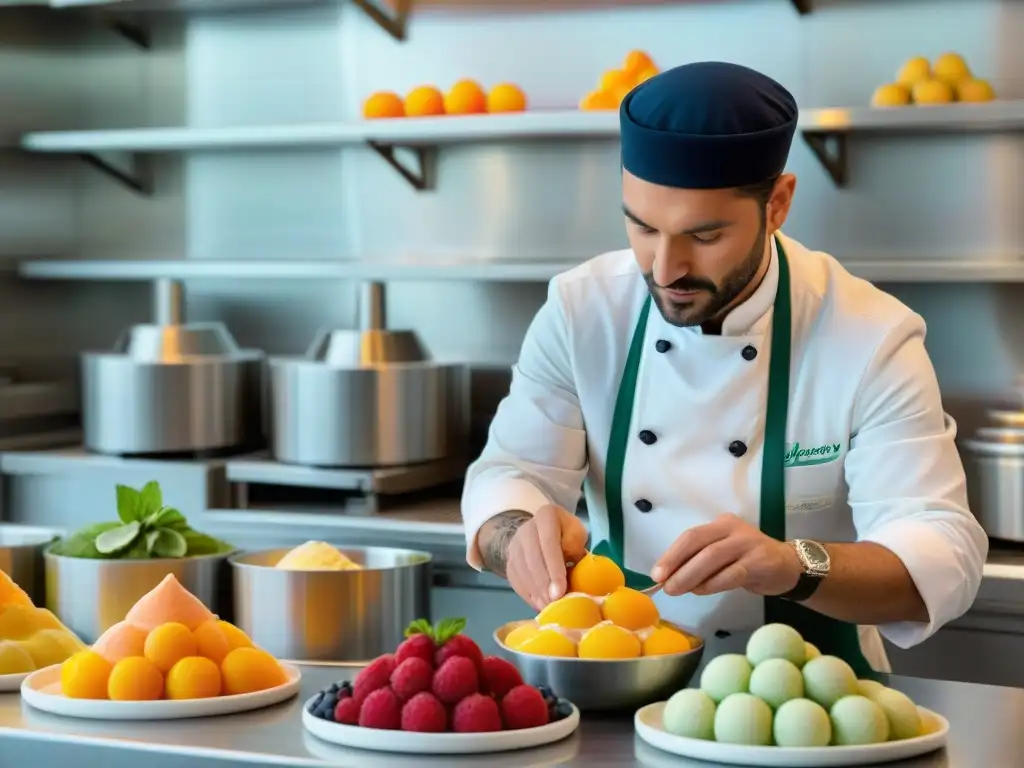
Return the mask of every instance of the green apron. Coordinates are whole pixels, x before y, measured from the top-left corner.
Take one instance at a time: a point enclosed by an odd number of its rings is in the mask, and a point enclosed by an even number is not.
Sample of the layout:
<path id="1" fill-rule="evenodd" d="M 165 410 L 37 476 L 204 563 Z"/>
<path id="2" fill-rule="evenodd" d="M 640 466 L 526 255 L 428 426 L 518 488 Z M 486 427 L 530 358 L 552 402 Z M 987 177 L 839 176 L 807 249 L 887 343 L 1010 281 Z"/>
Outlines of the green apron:
<path id="1" fill-rule="evenodd" d="M 786 541 L 786 510 L 784 464 L 789 394 L 791 331 L 791 300 L 789 266 L 782 244 L 776 239 L 778 258 L 778 284 L 772 324 L 765 429 L 760 492 L 760 530 L 779 541 Z M 624 565 L 624 531 L 622 501 L 622 483 L 640 363 L 652 301 L 649 295 L 643 306 L 633 334 L 616 400 L 607 455 L 605 488 L 609 538 L 593 548 L 594 553 L 610 557 L 625 571 L 628 586 L 638 590 L 655 584 L 647 575 L 627 570 Z M 765 623 L 781 622 L 790 625 L 824 654 L 837 656 L 847 661 L 859 677 L 873 677 L 874 673 L 861 651 L 856 625 L 836 620 L 811 610 L 797 603 L 773 597 L 765 597 Z"/>

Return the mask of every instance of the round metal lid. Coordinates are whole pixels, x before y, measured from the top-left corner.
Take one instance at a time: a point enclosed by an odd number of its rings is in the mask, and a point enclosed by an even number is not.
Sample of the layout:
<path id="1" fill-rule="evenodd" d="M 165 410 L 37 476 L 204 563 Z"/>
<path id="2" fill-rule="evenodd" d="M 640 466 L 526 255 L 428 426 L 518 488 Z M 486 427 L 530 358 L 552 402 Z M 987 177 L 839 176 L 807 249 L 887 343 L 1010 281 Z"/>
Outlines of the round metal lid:
<path id="1" fill-rule="evenodd" d="M 243 355 L 227 328 L 221 323 L 192 323 L 180 325 L 165 325 L 145 324 L 135 325 L 123 331 L 114 346 L 114 353 L 124 355 L 140 362 L 173 363 L 192 359 L 210 357 L 233 357 Z"/>
<path id="2" fill-rule="evenodd" d="M 964 446 L 973 452 L 984 455 L 997 456 L 1024 456 L 1024 428 L 1000 427 L 982 427 L 977 430 L 975 437 L 964 441 Z"/>

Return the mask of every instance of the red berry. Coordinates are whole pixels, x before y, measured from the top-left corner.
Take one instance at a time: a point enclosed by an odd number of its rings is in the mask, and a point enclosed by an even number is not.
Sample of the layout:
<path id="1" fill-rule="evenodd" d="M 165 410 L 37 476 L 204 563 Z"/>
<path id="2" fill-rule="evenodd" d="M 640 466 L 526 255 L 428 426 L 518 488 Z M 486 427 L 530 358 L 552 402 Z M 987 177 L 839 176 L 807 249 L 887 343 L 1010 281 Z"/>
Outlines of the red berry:
<path id="1" fill-rule="evenodd" d="M 343 697 L 338 703 L 335 708 L 334 717 L 336 723 L 347 725 L 358 725 L 361 706 L 361 702 L 353 697 Z"/>
<path id="2" fill-rule="evenodd" d="M 364 701 L 369 694 L 379 689 L 389 686 L 390 678 L 395 668 L 395 660 L 392 654 L 384 654 L 373 661 L 359 673 L 355 680 L 353 695 L 359 701 Z"/>
<path id="3" fill-rule="evenodd" d="M 521 685 L 511 689 L 501 700 L 501 712 L 506 727 L 510 730 L 514 730 L 538 727 L 549 724 L 548 707 L 541 693 L 534 687 L 527 685 Z"/>
<path id="4" fill-rule="evenodd" d="M 402 708 L 401 715 L 401 730 L 406 731 L 432 733 L 444 732 L 447 727 L 448 716 L 444 705 L 434 696 L 428 692 L 421 692 L 409 699 Z"/>
<path id="5" fill-rule="evenodd" d="M 391 676 L 390 681 L 391 688 L 402 701 L 408 700 L 420 693 L 431 689 L 434 671 L 430 662 L 418 657 L 410 657 L 397 666 Z"/>
<path id="6" fill-rule="evenodd" d="M 476 666 L 470 659 L 456 656 L 448 659 L 435 671 L 431 687 L 434 695 L 442 702 L 448 704 L 456 704 L 468 696 L 478 693 L 479 687 L 479 680 Z"/>
<path id="7" fill-rule="evenodd" d="M 472 694 L 461 701 L 455 706 L 452 716 L 452 727 L 455 732 L 462 733 L 493 732 L 502 730 L 502 721 L 498 705 L 491 697 L 480 694 Z"/>
<path id="8" fill-rule="evenodd" d="M 484 656 L 481 671 L 481 687 L 488 692 L 499 698 L 503 697 L 508 691 L 523 684 L 522 678 L 516 667 L 506 660 L 493 656 Z"/>
<path id="9" fill-rule="evenodd" d="M 464 657 L 470 659 L 479 670 L 482 666 L 483 658 L 482 652 L 475 642 L 465 635 L 458 634 L 448 640 L 442 647 L 437 650 L 435 657 L 435 664 L 439 669 L 444 662 L 453 657 Z"/>
<path id="10" fill-rule="evenodd" d="M 380 688 L 369 694 L 364 701 L 360 711 L 358 725 L 362 727 L 390 730 L 399 730 L 401 725 L 401 707 L 397 696 L 388 688 Z"/>
<path id="11" fill-rule="evenodd" d="M 426 634 L 414 634 L 400 644 L 395 653 L 396 664 L 401 664 L 410 658 L 421 658 L 433 667 L 436 647 L 433 639 Z"/>

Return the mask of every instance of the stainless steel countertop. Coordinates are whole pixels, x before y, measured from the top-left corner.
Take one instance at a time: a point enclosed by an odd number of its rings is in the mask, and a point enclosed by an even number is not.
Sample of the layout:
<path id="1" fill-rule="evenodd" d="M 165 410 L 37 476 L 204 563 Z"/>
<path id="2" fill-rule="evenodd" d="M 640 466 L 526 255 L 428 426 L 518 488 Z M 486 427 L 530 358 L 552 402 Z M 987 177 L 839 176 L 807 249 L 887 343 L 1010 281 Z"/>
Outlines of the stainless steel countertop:
<path id="1" fill-rule="evenodd" d="M 350 677 L 357 669 L 341 665 L 303 666 L 302 694 L 290 702 L 252 713 L 189 721 L 122 723 L 66 719 L 33 711 L 15 694 L 0 694 L 0 765 L 56 765 L 71 759 L 79 766 L 101 765 L 105 768 L 137 768 L 141 759 L 148 768 L 188 765 L 195 768 L 226 767 L 236 765 L 314 766 L 332 765 L 374 768 L 457 768 L 481 765 L 484 758 L 445 756 L 433 758 L 347 750 L 329 745 L 306 733 L 301 724 L 301 702 L 336 679 Z M 905 767 L 1014 768 L 1024 763 L 1024 690 L 920 679 L 892 677 L 889 684 L 904 691 L 919 703 L 943 714 L 951 721 L 949 749 L 898 764 Z M 544 748 L 485 757 L 492 768 L 522 768 L 556 765 L 676 767 L 712 765 L 675 757 L 651 748 L 635 737 L 630 716 L 585 718 L 578 732 L 564 741 Z"/>

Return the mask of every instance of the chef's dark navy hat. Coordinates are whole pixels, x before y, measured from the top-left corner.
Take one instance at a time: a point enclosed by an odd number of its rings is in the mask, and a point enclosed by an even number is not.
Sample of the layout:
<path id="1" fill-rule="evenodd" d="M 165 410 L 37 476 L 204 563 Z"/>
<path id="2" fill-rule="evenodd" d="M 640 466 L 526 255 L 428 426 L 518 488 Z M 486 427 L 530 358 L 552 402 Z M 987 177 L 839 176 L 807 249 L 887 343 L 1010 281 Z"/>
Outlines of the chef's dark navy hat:
<path id="1" fill-rule="evenodd" d="M 754 70 L 731 63 L 698 62 L 669 69 L 634 88 L 621 103 L 620 112 L 622 167 L 639 178 L 658 185 L 689 189 L 733 188 L 762 182 L 783 172 L 797 124 L 798 109 L 794 98 L 782 85 Z"/>

